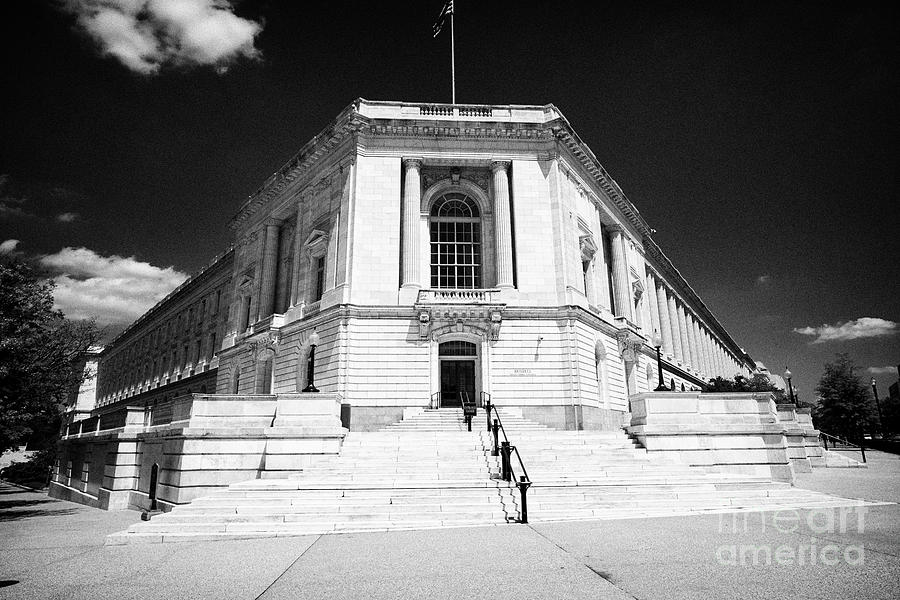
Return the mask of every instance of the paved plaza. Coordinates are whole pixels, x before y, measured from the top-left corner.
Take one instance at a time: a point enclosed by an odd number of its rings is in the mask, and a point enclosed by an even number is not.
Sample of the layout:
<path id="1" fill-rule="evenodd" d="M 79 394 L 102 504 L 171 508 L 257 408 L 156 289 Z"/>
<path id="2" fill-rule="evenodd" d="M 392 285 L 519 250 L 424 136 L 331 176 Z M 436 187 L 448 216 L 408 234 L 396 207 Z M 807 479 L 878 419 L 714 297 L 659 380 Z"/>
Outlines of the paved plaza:
<path id="1" fill-rule="evenodd" d="M 612 598 L 668 599 L 709 598 L 816 598 L 900 598 L 900 507 L 896 504 L 830 509 L 602 521 L 598 520 L 430 530 L 119 546 L 104 545 L 105 537 L 140 520 L 137 512 L 108 512 L 50 498 L 3 483 L 0 496 L 0 598 L 242 598 Z M 872 451 L 868 469 L 820 469 L 797 477 L 799 487 L 837 495 L 883 502 L 900 502 L 900 458 Z"/>

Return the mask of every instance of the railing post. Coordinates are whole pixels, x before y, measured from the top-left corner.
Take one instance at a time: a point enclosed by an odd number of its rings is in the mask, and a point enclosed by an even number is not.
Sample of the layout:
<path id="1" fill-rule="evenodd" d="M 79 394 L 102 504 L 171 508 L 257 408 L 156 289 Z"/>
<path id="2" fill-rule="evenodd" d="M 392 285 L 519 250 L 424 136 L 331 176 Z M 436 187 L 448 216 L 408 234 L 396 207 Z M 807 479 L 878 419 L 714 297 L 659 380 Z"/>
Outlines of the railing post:
<path id="1" fill-rule="evenodd" d="M 490 432 L 491 430 L 491 402 L 490 398 L 487 398 L 485 404 L 486 417 L 487 427 L 487 431 Z"/>
<path id="2" fill-rule="evenodd" d="M 823 435 L 822 437 L 824 445 L 824 448 L 827 452 L 828 448 L 828 439 L 826 435 Z"/>
<path id="3" fill-rule="evenodd" d="M 520 522 L 524 524 L 528 524 L 527 499 L 527 491 L 531 484 L 527 480 L 526 475 L 520 476 L 520 481 L 518 485 L 520 492 L 521 507 L 520 516 Z"/>
<path id="4" fill-rule="evenodd" d="M 501 471 L 502 479 L 507 482 L 511 481 L 510 454 L 511 453 L 510 444 L 507 440 L 501 443 Z"/>
<path id="5" fill-rule="evenodd" d="M 494 419 L 493 428 L 493 441 L 492 456 L 498 456 L 499 452 L 498 433 L 499 435 L 499 423 L 497 419 Z"/>
<path id="6" fill-rule="evenodd" d="M 860 443 L 860 447 L 862 459 L 862 461 L 865 465 L 866 461 L 866 458 L 864 444 L 863 440 L 861 440 Z"/>
<path id="7" fill-rule="evenodd" d="M 468 433 L 472 431 L 472 415 L 467 415 L 466 417 L 466 421 Z"/>

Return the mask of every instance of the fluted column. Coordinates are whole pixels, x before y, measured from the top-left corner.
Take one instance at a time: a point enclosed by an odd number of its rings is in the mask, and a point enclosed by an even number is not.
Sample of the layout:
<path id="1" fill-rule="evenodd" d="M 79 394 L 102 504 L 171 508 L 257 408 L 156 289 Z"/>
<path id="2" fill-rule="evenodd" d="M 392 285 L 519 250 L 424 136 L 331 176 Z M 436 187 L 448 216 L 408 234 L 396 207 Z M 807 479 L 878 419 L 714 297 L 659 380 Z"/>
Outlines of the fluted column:
<path id="1" fill-rule="evenodd" d="M 689 350 L 689 353 L 691 361 L 690 363 L 692 368 L 695 372 L 699 371 L 699 360 L 697 354 L 696 342 L 693 333 L 692 316 L 687 306 L 682 306 L 685 313 L 685 324 Z"/>
<path id="2" fill-rule="evenodd" d="M 692 338 L 694 345 L 695 352 L 697 356 L 697 371 L 701 373 L 706 373 L 705 363 L 702 352 L 702 341 L 700 335 L 698 323 L 694 315 L 691 315 Z"/>
<path id="3" fill-rule="evenodd" d="M 665 287 L 661 281 L 655 281 L 655 288 L 654 292 L 656 296 L 657 310 L 659 316 L 660 328 L 660 333 L 663 343 L 663 350 L 669 357 L 674 356 L 673 351 L 673 345 L 671 327 Z"/>
<path id="4" fill-rule="evenodd" d="M 678 311 L 676 299 L 672 293 L 667 291 L 667 301 L 669 316 L 671 333 L 673 345 L 673 351 L 676 361 L 684 363 L 684 358 L 683 349 L 679 327 Z"/>
<path id="5" fill-rule="evenodd" d="M 289 306 L 293 307 L 300 302 L 300 262 L 302 258 L 303 228 L 303 202 L 298 200 L 297 209 L 296 222 L 294 240 L 294 247 L 292 267 L 292 271 Z"/>
<path id="6" fill-rule="evenodd" d="M 420 241 L 421 187 L 421 172 L 422 158 L 404 158 L 402 162 L 405 170 L 403 199 L 402 236 L 403 241 L 402 250 L 402 287 L 408 287 L 417 288 L 421 287 L 420 269 L 421 257 Z"/>
<path id="7" fill-rule="evenodd" d="M 513 288 L 513 268 L 510 202 L 508 174 L 509 161 L 492 161 L 491 166 L 493 177 L 495 236 L 496 244 L 497 288 Z"/>
<path id="8" fill-rule="evenodd" d="M 708 378 L 714 374 L 709 352 L 708 335 L 705 327 L 701 323 L 699 327 L 701 342 L 703 357 L 704 358 L 705 372 Z"/>
<path id="9" fill-rule="evenodd" d="M 629 281 L 627 261 L 625 254 L 624 241 L 624 232 L 619 228 L 610 228 L 610 234 L 612 250 L 611 254 L 615 303 L 615 315 L 624 317 L 633 321 L 631 306 L 631 294 L 628 286 Z"/>
<path id="10" fill-rule="evenodd" d="M 676 313 L 678 329 L 682 351 L 683 363 L 686 367 L 692 364 L 686 326 L 684 306 L 680 302 L 676 302 Z"/>
<path id="11" fill-rule="evenodd" d="M 271 315 L 274 309 L 275 289 L 275 279 L 277 263 L 279 227 L 278 221 L 268 221 L 265 226 L 265 236 L 260 288 L 259 319 L 263 319 Z"/>
<path id="12" fill-rule="evenodd" d="M 650 314 L 650 335 L 651 339 L 655 331 L 661 337 L 661 327 L 657 301 L 657 293 L 653 275 L 647 272 L 645 282 L 645 292 Z"/>

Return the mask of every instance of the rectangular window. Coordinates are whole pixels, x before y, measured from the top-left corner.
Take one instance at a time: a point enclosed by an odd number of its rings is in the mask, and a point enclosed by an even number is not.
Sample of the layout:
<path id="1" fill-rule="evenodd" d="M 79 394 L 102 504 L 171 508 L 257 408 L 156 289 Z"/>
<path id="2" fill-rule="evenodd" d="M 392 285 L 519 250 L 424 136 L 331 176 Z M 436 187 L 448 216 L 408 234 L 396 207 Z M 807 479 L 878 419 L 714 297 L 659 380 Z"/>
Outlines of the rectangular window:
<path id="1" fill-rule="evenodd" d="M 216 334 L 214 331 L 210 336 L 210 340 L 208 352 L 209 361 L 214 357 L 217 351 L 216 344 Z"/>
<path id="2" fill-rule="evenodd" d="M 432 221 L 430 238 L 431 288 L 469 289 L 480 288 L 482 284 L 481 279 L 481 245 L 479 224 L 474 222 L 452 221 Z"/>
<path id="3" fill-rule="evenodd" d="M 219 310 L 221 297 L 221 290 L 217 290 L 216 292 L 213 310 L 213 314 L 217 314 Z"/>
<path id="4" fill-rule="evenodd" d="M 607 275 L 609 295 L 609 303 L 610 309 L 613 314 L 618 314 L 615 304 L 615 299 L 613 279 L 612 252 L 611 238 L 605 226 L 601 224 L 601 235 L 604 251 Z"/>
<path id="5" fill-rule="evenodd" d="M 320 257 L 316 259 L 316 266 L 315 271 L 316 275 L 315 292 L 314 301 L 319 301 L 323 297 L 325 282 L 325 257 Z"/>

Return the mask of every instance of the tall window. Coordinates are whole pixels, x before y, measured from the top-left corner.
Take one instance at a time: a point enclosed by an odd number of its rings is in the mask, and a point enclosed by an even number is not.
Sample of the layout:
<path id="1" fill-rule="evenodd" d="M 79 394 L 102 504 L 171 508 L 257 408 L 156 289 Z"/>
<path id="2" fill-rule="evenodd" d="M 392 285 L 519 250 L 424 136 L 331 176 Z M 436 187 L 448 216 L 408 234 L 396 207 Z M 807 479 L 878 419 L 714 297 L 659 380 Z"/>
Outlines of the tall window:
<path id="1" fill-rule="evenodd" d="M 606 266 L 609 295 L 609 306 L 613 314 L 619 314 L 615 305 L 615 295 L 614 291 L 612 259 L 612 246 L 611 237 L 605 226 L 601 223 L 601 235 L 604 251 Z"/>
<path id="2" fill-rule="evenodd" d="M 430 222 L 430 244 L 431 288 L 469 289 L 482 287 L 481 219 L 477 205 L 473 199 L 463 193 L 452 192 L 443 195 L 435 203 L 431 211 Z"/>
<path id="3" fill-rule="evenodd" d="M 325 257 L 323 256 L 315 259 L 316 278 L 315 281 L 315 301 L 320 301 L 324 293 L 325 279 Z"/>

